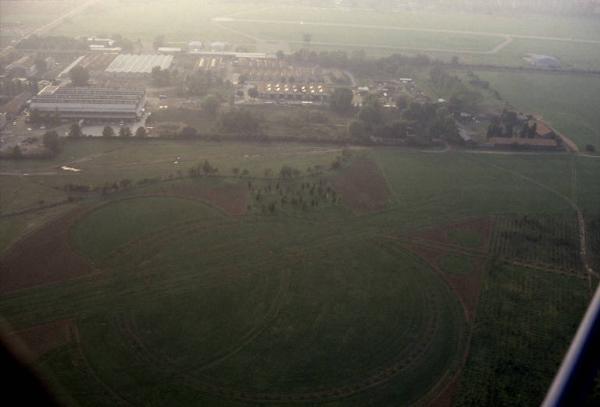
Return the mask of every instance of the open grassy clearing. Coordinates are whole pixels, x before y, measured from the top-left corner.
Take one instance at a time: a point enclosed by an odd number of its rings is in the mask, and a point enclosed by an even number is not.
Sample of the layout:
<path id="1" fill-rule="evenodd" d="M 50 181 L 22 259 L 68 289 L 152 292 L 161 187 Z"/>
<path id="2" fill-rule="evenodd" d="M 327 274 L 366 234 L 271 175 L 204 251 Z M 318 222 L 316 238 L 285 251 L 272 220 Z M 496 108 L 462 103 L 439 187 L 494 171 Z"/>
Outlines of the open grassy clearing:
<path id="1" fill-rule="evenodd" d="M 128 242 L 134 240 L 159 229 L 171 223 L 177 223 L 189 221 L 196 221 L 206 218 L 218 216 L 216 212 L 204 211 L 198 213 L 198 203 L 191 201 L 184 201 L 174 198 L 156 198 L 151 197 L 140 200 L 123 200 L 99 209 L 87 215 L 86 222 L 77 224 L 72 232 L 73 242 L 80 252 L 93 261 L 102 261 L 102 255 L 106 255 Z M 170 201 L 174 201 L 177 207 L 176 212 L 171 209 Z"/>
<path id="2" fill-rule="evenodd" d="M 76 0 L 51 0 L 47 1 L 11 0 L 0 0 L 0 38 L 4 47 L 4 42 L 8 43 L 11 39 L 15 39 L 41 26 L 50 22 L 78 4 Z"/>
<path id="3" fill-rule="evenodd" d="M 396 12 L 342 8 L 318 8 L 270 3 L 250 4 L 243 2 L 225 4 L 212 1 L 199 2 L 188 0 L 176 2 L 153 1 L 145 2 L 108 0 L 93 6 L 54 29 L 52 33 L 75 36 L 84 35 L 110 35 L 117 33 L 134 40 L 140 39 L 149 44 L 157 35 L 166 35 L 168 41 L 184 43 L 191 40 L 213 41 L 217 40 L 261 48 L 256 39 L 288 42 L 293 50 L 303 46 L 302 33 L 311 33 L 314 49 L 366 49 L 372 56 L 381 56 L 400 51 L 410 53 L 421 49 L 443 59 L 450 59 L 449 53 L 435 51 L 490 51 L 504 40 L 507 33 L 526 38 L 517 38 L 497 54 L 480 55 L 464 53 L 460 56 L 465 62 L 524 65 L 523 56 L 528 53 L 541 53 L 558 56 L 565 65 L 581 68 L 598 68 L 598 44 L 571 43 L 528 37 L 562 37 L 597 41 L 600 31 L 593 19 L 536 15 L 509 16 L 476 15 L 445 11 Z M 466 33 L 443 32 L 444 30 L 470 32 Z M 332 24 L 340 26 L 321 26 L 313 24 Z M 409 30 L 405 31 L 392 30 L 394 27 Z M 145 12 L 140 19 L 141 6 Z M 440 30 L 440 32 L 426 32 L 426 30 Z"/>
<path id="4" fill-rule="evenodd" d="M 50 0 L 46 1 L 12 0 L 0 0 L 0 47 L 5 47 L 9 45 L 14 41 L 18 40 L 28 33 L 50 22 L 79 4 L 76 0 Z"/>
<path id="5" fill-rule="evenodd" d="M 485 281 L 475 324 L 470 353 L 462 379 L 456 405 L 461 406 L 484 405 L 539 405 L 542 400 L 577 328 L 578 320 L 582 317 L 589 299 L 586 282 L 582 279 L 550 273 L 496 264 L 489 271 Z"/>
<path id="6" fill-rule="evenodd" d="M 100 208 L 78 223 L 75 232 L 76 247 L 102 260 L 96 265 L 112 270 L 102 277 L 71 282 L 56 288 L 38 288 L 2 301 L 2 315 L 15 317 L 12 322 L 18 325 L 63 315 L 78 315 L 82 350 L 99 379 L 121 397 L 146 404 L 152 400 L 180 402 L 204 389 L 223 398 L 226 405 L 238 405 L 233 399 L 252 400 L 278 399 L 285 401 L 308 399 L 317 402 L 348 397 L 359 405 L 374 398 L 390 403 L 403 403 L 421 396 L 460 360 L 464 326 L 458 304 L 442 281 L 423 263 L 397 247 L 382 248 L 374 242 L 365 244 L 365 235 L 352 227 L 342 227 L 340 240 L 339 231 L 326 227 L 315 229 L 312 224 L 299 221 L 231 221 L 195 220 L 180 224 L 161 215 L 165 209 L 180 211 L 188 205 L 187 201 L 144 199 L 122 201 Z M 125 251 L 114 250 L 115 245 L 98 244 L 97 235 L 83 232 L 96 229 L 103 219 L 113 219 L 116 211 L 133 219 L 128 226 L 142 226 L 143 237 L 126 236 L 130 243 Z M 75 388 L 88 376 L 72 376 L 72 371 L 59 369 L 61 351 L 42 362 L 53 370 L 58 381 Z M 154 217 L 165 226 L 150 231 L 134 218 L 146 211 L 158 211 Z M 99 233 L 101 241 L 125 239 L 118 229 Z M 384 387 L 370 391 L 377 383 L 396 383 L 391 391 Z M 127 385 L 133 380 L 147 383 L 142 389 Z M 49 308 L 45 305 L 56 301 L 58 295 L 62 305 Z M 376 262 L 364 262 L 374 251 Z M 98 403 L 107 395 L 98 393 Z M 173 390 L 181 395 L 172 399 Z"/>
<path id="7" fill-rule="evenodd" d="M 73 209 L 76 204 L 62 205 L 52 208 L 34 211 L 16 216 L 0 218 L 0 254 L 15 241 L 24 235 L 32 232 L 55 217 L 60 215 L 69 210 Z"/>
<path id="8" fill-rule="evenodd" d="M 140 39 L 150 44 L 157 35 L 165 35 L 167 41 L 182 41 L 186 43 L 193 40 L 208 41 L 225 41 L 235 43 L 249 42 L 248 38 L 238 35 L 211 23 L 211 18 L 221 15 L 245 10 L 254 7 L 247 3 L 226 3 L 215 1 L 197 1 L 191 0 L 163 1 L 159 0 L 141 1 L 132 1 L 106 0 L 89 7 L 86 11 L 55 28 L 51 33 L 71 36 L 88 35 L 111 35 L 118 33 L 127 38 L 134 40 Z"/>
<path id="9" fill-rule="evenodd" d="M 600 147 L 600 117 L 597 112 L 600 104 L 600 81 L 596 78 L 576 77 L 538 73 L 504 73 L 476 72 L 482 79 L 490 82 L 491 87 L 498 90 L 504 99 L 517 108 L 525 112 L 540 113 L 547 122 L 570 138 L 582 149 L 589 143 Z"/>
<path id="10" fill-rule="evenodd" d="M 596 203 L 596 160 L 582 157 L 521 155 L 517 156 L 422 152 L 390 148 L 363 149 L 337 170 L 285 181 L 263 178 L 265 169 L 289 165 L 299 168 L 329 163 L 343 152 L 337 147 L 294 145 L 160 141 L 147 143 L 93 140 L 70 143 L 56 162 L 17 162 L 2 171 L 48 171 L 62 163 L 84 169 L 81 173 L 43 176 L 51 184 L 82 176 L 77 182 L 104 182 L 111 179 L 164 176 L 176 156 L 194 165 L 206 158 L 218 168 L 230 167 L 237 159 L 257 155 L 249 169 L 261 178 L 207 177 L 176 179 L 137 187 L 104 197 L 90 197 L 83 202 L 98 208 L 66 217 L 76 222 L 65 236 L 56 232 L 51 239 L 33 239 L 38 255 L 28 258 L 27 270 L 46 270 L 81 255 L 95 267 L 76 276 L 65 274 L 51 286 L 40 286 L 46 276 L 31 272 L 29 285 L 0 297 L 0 313 L 17 331 L 59 320 L 73 320 L 72 333 L 63 346 L 44 353 L 37 366 L 48 373 L 49 381 L 66 402 L 114 406 L 123 400 L 136 404 L 249 405 L 266 402 L 282 405 L 301 401 L 317 405 L 396 405 L 437 397 L 459 374 L 468 329 L 473 325 L 479 336 L 477 354 L 504 352 L 506 344 L 537 342 L 538 336 L 560 332 L 566 339 L 580 316 L 571 310 L 585 305 L 586 281 L 554 273 L 495 265 L 492 270 L 502 270 L 500 283 L 487 277 L 483 300 L 508 297 L 503 290 L 513 285 L 526 294 L 505 312 L 550 312 L 542 301 L 559 301 L 568 316 L 551 311 L 548 326 L 514 330 L 484 324 L 477 303 L 486 266 L 493 219 L 499 215 L 570 220 L 574 212 L 560 195 L 573 196 L 585 209 Z M 355 185 L 373 207 L 366 211 L 355 211 L 352 199 L 338 191 L 341 202 L 304 211 L 287 209 L 264 214 L 254 211 L 232 217 L 203 192 L 238 186 L 280 199 L 279 189 L 296 184 L 318 185 L 321 176 L 326 181 L 321 188 L 336 187 L 336 179 Z M 567 267 L 545 251 L 557 228 L 540 229 L 542 245 L 524 248 L 558 269 Z M 547 366 L 536 372 L 536 382 L 547 384 L 552 374 Z M 477 356 L 478 369 L 489 369 L 498 361 Z M 571 242 L 575 222 L 565 221 L 562 228 Z M 540 397 L 542 385 L 536 386 L 522 400 Z M 577 167 L 577 188 L 572 189 L 571 163 Z M 512 251 L 505 253 L 506 261 L 523 260 Z M 117 166 L 128 158 L 140 166 Z M 364 174 L 378 178 L 366 187 Z M 0 262 L 18 259 L 5 254 Z M 534 348 L 539 359 L 546 349 Z M 51 245 L 59 238 L 69 245 Z M 481 325 L 492 332 L 480 334 Z"/>
<path id="11" fill-rule="evenodd" d="M 220 24 L 261 39 L 289 41 L 294 50 L 307 45 L 302 42 L 302 33 L 312 33 L 312 47 L 319 49 L 360 49 L 362 45 L 371 56 L 383 56 L 396 52 L 415 53 L 419 48 L 439 58 L 449 60 L 452 55 L 447 54 L 453 51 L 466 63 L 487 63 L 505 65 L 528 65 L 522 58 L 529 53 L 549 54 L 560 58 L 564 65 L 587 69 L 599 69 L 600 61 L 597 56 L 600 45 L 591 43 L 568 43 L 549 39 L 558 37 L 597 41 L 600 34 L 597 25 L 593 19 L 536 15 L 510 16 L 500 16 L 467 14 L 448 11 L 391 12 L 343 9 L 331 9 L 300 7 L 270 7 L 238 13 L 231 17 L 232 21 L 223 20 Z M 476 54 L 491 51 L 512 33 L 513 41 L 496 53 Z M 427 30 L 440 30 L 440 32 L 427 32 Z"/>
<path id="12" fill-rule="evenodd" d="M 475 15 L 445 10 L 441 11 L 398 11 L 394 12 L 344 8 L 324 8 L 286 5 L 252 9 L 230 16 L 235 19 L 249 18 L 271 20 L 317 22 L 336 22 L 342 24 L 361 24 L 384 25 L 418 28 L 469 31 L 491 33 L 504 33 L 522 35 L 551 36 L 589 39 L 596 40 L 600 34 L 600 29 L 594 19 L 580 19 L 569 17 L 538 15 L 506 16 L 494 15 Z"/>
<path id="13" fill-rule="evenodd" d="M 391 189 L 394 200 L 391 213 L 385 213 L 375 216 L 385 222 L 394 216 L 396 224 L 399 220 L 415 224 L 428 225 L 438 225 L 469 217 L 506 213 L 571 213 L 572 209 L 563 199 L 548 191 L 504 170 L 490 165 L 496 159 L 503 162 L 508 168 L 521 159 L 508 156 L 499 157 L 480 157 L 465 153 L 448 154 L 438 153 L 424 153 L 420 154 L 394 149 L 375 149 L 373 153 Z M 552 165 L 548 164 L 549 171 L 553 171 Z"/>
<path id="14" fill-rule="evenodd" d="M 0 13 L 3 25 L 9 26 L 18 25 L 42 25 L 63 14 L 67 10 L 79 3 L 74 0 L 52 0 L 48 1 L 12 0 L 0 0 Z"/>
<path id="15" fill-rule="evenodd" d="M 287 165 L 306 173 L 307 168 L 318 166 L 327 169 L 344 148 L 336 146 L 315 146 L 300 144 L 221 143 L 216 142 L 170 141 L 151 141 L 83 140 L 65 143 L 63 151 L 51 160 L 0 160 L 0 172 L 14 175 L 2 177 L 0 204 L 3 212 L 8 212 L 19 208 L 36 207 L 43 198 L 47 203 L 65 198 L 63 191 L 57 191 L 53 188 L 62 189 L 65 184 L 74 184 L 100 186 L 107 182 L 112 183 L 127 178 L 135 182 L 147 178 L 167 178 L 171 176 L 187 175 L 189 169 L 206 160 L 219 169 L 219 175 L 234 176 L 233 169 L 248 170 L 248 175 L 254 177 L 265 177 L 265 171 L 270 169 L 273 176 L 277 176 L 281 167 Z M 82 172 L 71 172 L 59 170 L 64 165 L 77 168 Z M 16 175 L 25 173 L 30 174 L 26 177 Z"/>
<path id="16" fill-rule="evenodd" d="M 272 41 L 283 41 L 300 46 L 306 45 L 303 41 L 303 34 L 307 33 L 311 35 L 311 45 L 318 47 L 322 45 L 334 45 L 341 49 L 347 46 L 353 47 L 376 48 L 388 48 L 391 54 L 395 49 L 439 49 L 477 51 L 488 51 L 504 40 L 500 37 L 487 36 L 481 37 L 464 34 L 399 31 L 374 27 L 365 28 L 357 27 L 337 27 L 300 24 L 281 23 L 277 21 L 251 22 L 242 21 L 238 22 L 223 22 L 224 26 L 235 29 L 261 40 Z"/>

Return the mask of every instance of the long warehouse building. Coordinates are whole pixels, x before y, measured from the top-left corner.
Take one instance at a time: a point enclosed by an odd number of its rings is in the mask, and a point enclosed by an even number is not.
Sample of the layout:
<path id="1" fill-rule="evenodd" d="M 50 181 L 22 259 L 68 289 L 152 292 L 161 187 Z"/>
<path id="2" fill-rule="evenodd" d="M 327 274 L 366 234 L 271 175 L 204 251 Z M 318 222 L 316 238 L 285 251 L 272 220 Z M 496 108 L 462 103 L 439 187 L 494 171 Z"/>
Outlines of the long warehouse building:
<path id="1" fill-rule="evenodd" d="M 145 103 L 145 90 L 114 89 L 87 87 L 62 87 L 49 85 L 31 99 L 30 111 L 36 111 L 43 117 L 57 117 L 61 119 L 92 119 L 115 120 L 135 120 L 143 115 Z"/>

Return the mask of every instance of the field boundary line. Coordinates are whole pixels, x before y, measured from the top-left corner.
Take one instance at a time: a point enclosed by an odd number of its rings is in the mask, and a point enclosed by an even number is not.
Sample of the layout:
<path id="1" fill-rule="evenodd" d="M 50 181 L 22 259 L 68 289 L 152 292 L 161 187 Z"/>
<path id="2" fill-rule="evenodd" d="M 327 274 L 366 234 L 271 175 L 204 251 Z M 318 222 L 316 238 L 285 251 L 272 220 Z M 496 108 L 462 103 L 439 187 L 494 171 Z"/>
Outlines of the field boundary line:
<path id="1" fill-rule="evenodd" d="M 119 403 L 129 406 L 132 406 L 133 404 L 114 391 L 114 390 L 103 381 L 101 379 L 93 368 L 85 354 L 83 350 L 79 329 L 77 325 L 76 321 L 74 321 L 71 328 L 77 351 L 77 352 L 85 366 L 85 367 L 98 384 Z"/>
<path id="2" fill-rule="evenodd" d="M 547 191 L 562 199 L 575 211 L 577 218 L 580 249 L 579 253 L 582 265 L 588 276 L 588 283 L 590 295 L 593 295 L 592 286 L 592 276 L 598 278 L 600 275 L 593 270 L 590 263 L 587 252 L 586 226 L 584 217 L 582 211 L 574 200 L 569 197 L 564 195 L 556 190 L 532 178 L 520 173 L 495 164 L 483 162 L 483 164 L 495 169 L 506 172 L 518 178 L 522 179 Z M 571 175 L 571 182 L 576 179 L 576 175 Z M 576 171 L 573 166 L 573 171 Z"/>

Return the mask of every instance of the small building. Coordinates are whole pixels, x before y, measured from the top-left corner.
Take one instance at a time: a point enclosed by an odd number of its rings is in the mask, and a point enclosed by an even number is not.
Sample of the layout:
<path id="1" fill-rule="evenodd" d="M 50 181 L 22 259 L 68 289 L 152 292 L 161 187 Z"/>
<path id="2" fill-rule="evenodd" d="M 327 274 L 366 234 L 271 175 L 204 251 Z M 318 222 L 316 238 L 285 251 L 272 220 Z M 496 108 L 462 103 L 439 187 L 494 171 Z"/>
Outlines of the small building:
<path id="1" fill-rule="evenodd" d="M 561 65 L 559 60 L 555 57 L 547 55 L 535 54 L 529 54 L 523 58 L 533 66 L 541 68 L 550 69 L 555 69 L 560 68 Z"/>
<path id="2" fill-rule="evenodd" d="M 89 44 L 90 48 L 93 46 L 99 46 L 108 48 L 113 46 L 115 42 L 113 39 L 107 38 L 100 38 L 91 36 L 93 37 L 87 37 L 88 46 Z"/>
<path id="3" fill-rule="evenodd" d="M 190 41 L 188 44 L 188 51 L 192 52 L 193 51 L 197 51 L 202 50 L 204 46 L 203 42 L 199 41 Z"/>
<path id="4" fill-rule="evenodd" d="M 362 95 L 360 96 L 364 96 L 368 95 L 369 91 L 369 87 L 367 86 L 359 86 L 357 89 L 358 94 Z"/>
<path id="5" fill-rule="evenodd" d="M 543 122 L 541 121 L 537 121 L 536 124 L 536 133 L 535 137 L 546 139 L 552 139 L 556 138 L 556 133 Z"/>
<path id="6" fill-rule="evenodd" d="M 156 50 L 161 54 L 177 54 L 182 52 L 182 48 L 176 47 L 160 47 Z"/>

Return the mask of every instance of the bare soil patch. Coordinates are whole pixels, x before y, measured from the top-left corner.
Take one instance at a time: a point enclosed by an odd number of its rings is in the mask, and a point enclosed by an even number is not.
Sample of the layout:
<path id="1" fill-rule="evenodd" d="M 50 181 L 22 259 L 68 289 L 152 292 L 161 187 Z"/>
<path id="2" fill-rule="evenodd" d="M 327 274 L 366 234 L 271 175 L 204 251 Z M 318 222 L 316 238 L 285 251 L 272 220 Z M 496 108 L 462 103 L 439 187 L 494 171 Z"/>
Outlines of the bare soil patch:
<path id="1" fill-rule="evenodd" d="M 450 253 L 448 249 L 429 247 L 422 245 L 417 242 L 412 242 L 405 247 L 421 258 L 443 277 L 457 295 L 464 308 L 466 317 L 468 321 L 474 321 L 475 314 L 480 295 L 484 268 L 486 259 L 482 257 L 472 257 L 473 269 L 469 272 L 460 274 L 450 273 L 443 270 L 440 263 L 443 258 Z"/>
<path id="2" fill-rule="evenodd" d="M 81 276 L 93 272 L 92 268 L 86 260 L 77 254 L 70 248 L 68 236 L 70 226 L 88 208 L 78 208 L 50 222 L 37 231 L 23 238 L 12 246 L 0 260 L 0 294 L 5 294 L 17 290 L 45 284 L 54 283 Z"/>
<path id="3" fill-rule="evenodd" d="M 454 246 L 474 250 L 485 254 L 489 251 L 493 227 L 493 219 L 486 217 L 471 219 L 447 225 L 431 228 L 419 233 L 414 238 L 421 239 L 439 243 L 449 246 Z M 463 241 L 459 238 L 456 238 L 462 234 L 466 236 L 471 235 L 478 236 L 478 241 L 471 244 Z"/>
<path id="4" fill-rule="evenodd" d="M 384 177 L 375 163 L 371 160 L 364 158 L 353 160 L 350 166 L 342 170 L 342 173 L 334 178 L 333 183 L 336 190 L 341 196 L 344 203 L 350 207 L 354 213 L 366 213 L 384 210 L 391 196 L 388 186 Z"/>

